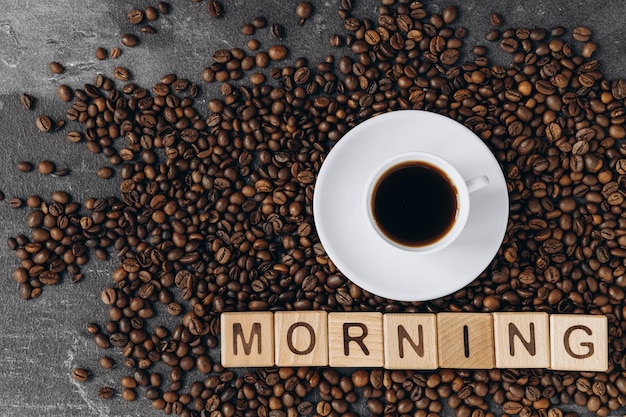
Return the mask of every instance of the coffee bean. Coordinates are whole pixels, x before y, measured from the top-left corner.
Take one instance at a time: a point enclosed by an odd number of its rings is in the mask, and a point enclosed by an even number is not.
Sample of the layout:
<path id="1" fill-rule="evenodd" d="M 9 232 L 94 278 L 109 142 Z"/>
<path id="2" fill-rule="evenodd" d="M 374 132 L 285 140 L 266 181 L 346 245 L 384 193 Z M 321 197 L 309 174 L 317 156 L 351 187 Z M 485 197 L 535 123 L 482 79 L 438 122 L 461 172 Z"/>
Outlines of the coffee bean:
<path id="1" fill-rule="evenodd" d="M 88 380 L 90 376 L 90 375 L 89 371 L 83 368 L 74 368 L 72 371 L 71 375 L 73 379 L 79 382 L 84 382 Z"/>
<path id="2" fill-rule="evenodd" d="M 578 41 L 585 42 L 589 40 L 591 36 L 591 30 L 586 27 L 581 26 L 579 27 L 574 28 L 573 33 L 573 38 Z"/>
<path id="3" fill-rule="evenodd" d="M 101 295 L 101 299 L 103 303 L 107 305 L 111 305 L 115 303 L 117 299 L 117 294 L 115 290 L 115 289 L 109 287 L 102 291 Z"/>
<path id="4" fill-rule="evenodd" d="M 256 29 L 262 29 L 266 27 L 267 25 L 267 19 L 261 16 L 256 16 L 258 17 L 253 18 L 251 22 L 252 26 Z"/>
<path id="5" fill-rule="evenodd" d="M 64 102 L 69 102 L 73 98 L 73 94 L 72 90 L 69 86 L 62 84 L 57 87 L 57 94 L 59 98 L 60 99 Z"/>
<path id="6" fill-rule="evenodd" d="M 337 34 L 334 34 L 330 36 L 329 40 L 330 46 L 334 48 L 339 47 L 343 44 L 341 36 Z"/>
<path id="7" fill-rule="evenodd" d="M 311 3 L 307 1 L 301 1 L 296 5 L 295 12 L 298 18 L 298 24 L 303 25 L 306 20 L 311 16 L 313 11 L 313 7 Z"/>
<path id="8" fill-rule="evenodd" d="M 242 24 L 241 30 L 242 34 L 247 35 L 249 36 L 254 34 L 256 30 L 254 26 L 252 24 L 248 23 L 247 23 L 243 25 Z"/>
<path id="9" fill-rule="evenodd" d="M 277 23 L 274 23 L 270 25 L 270 33 L 273 38 L 279 39 L 283 39 L 285 35 L 285 32 L 283 26 Z"/>
<path id="10" fill-rule="evenodd" d="M 55 169 L 55 166 L 53 162 L 47 160 L 43 160 L 38 163 L 37 168 L 39 173 L 43 175 L 48 175 L 53 173 Z"/>
<path id="11" fill-rule="evenodd" d="M 54 202 L 65 205 L 69 203 L 71 199 L 70 195 L 66 192 L 62 191 L 54 191 L 51 196 L 51 200 Z"/>
<path id="12" fill-rule="evenodd" d="M 139 40 L 135 35 L 129 34 L 128 33 L 121 36 L 120 40 L 123 46 L 132 47 L 130 48 L 137 46 L 139 42 Z"/>
<path id="13" fill-rule="evenodd" d="M 131 10 L 127 13 L 127 19 L 128 23 L 135 25 L 139 24 L 143 21 L 144 17 L 144 12 L 141 10 L 136 8 Z"/>
<path id="14" fill-rule="evenodd" d="M 130 388 L 126 388 L 122 390 L 121 394 L 121 398 L 126 401 L 134 401 L 137 397 L 136 391 Z"/>
<path id="15" fill-rule="evenodd" d="M 33 106 L 33 97 L 28 94 L 24 93 L 20 95 L 20 103 L 24 109 L 29 110 L 31 110 Z"/>
<path id="16" fill-rule="evenodd" d="M 209 0 L 206 7 L 208 14 L 213 18 L 218 18 L 222 16 L 222 7 L 221 3 L 215 0 Z"/>
<path id="17" fill-rule="evenodd" d="M 261 73 L 255 73 L 250 76 L 250 81 L 252 85 L 260 85 L 264 83 L 265 81 L 265 76 Z"/>
<path id="18" fill-rule="evenodd" d="M 157 33 L 157 29 L 150 25 L 145 25 L 140 28 L 140 32 L 142 33 L 151 34 L 155 34 Z"/>
<path id="19" fill-rule="evenodd" d="M 517 40 L 513 38 L 505 38 L 500 41 L 500 48 L 504 51 L 508 53 L 512 53 L 516 51 L 518 47 L 519 44 Z"/>
<path id="20" fill-rule="evenodd" d="M 487 41 L 494 41 L 500 38 L 501 32 L 497 29 L 492 29 L 488 31 L 485 37 Z"/>
<path id="21" fill-rule="evenodd" d="M 272 45 L 268 50 L 267 54 L 272 61 L 276 61 L 284 59 L 287 55 L 288 51 L 286 47 L 282 45 Z"/>
<path id="22" fill-rule="evenodd" d="M 458 16 L 458 11 L 456 6 L 451 5 L 449 6 L 448 6 L 443 10 L 442 15 L 443 22 L 447 25 L 452 23 L 455 22 Z"/>
<path id="23" fill-rule="evenodd" d="M 129 80 L 130 76 L 129 72 L 126 68 L 117 66 L 119 67 L 115 67 L 113 71 L 113 75 L 116 79 L 121 81 L 125 81 Z"/>
<path id="24" fill-rule="evenodd" d="M 8 204 L 9 208 L 16 209 L 22 207 L 23 202 L 22 201 L 21 199 L 17 197 L 13 197 L 8 200 Z"/>
<path id="25" fill-rule="evenodd" d="M 541 397 L 541 393 L 539 389 L 537 387 L 533 386 L 527 386 L 525 390 L 525 396 L 528 400 L 532 401 L 536 401 L 540 399 Z"/>
<path id="26" fill-rule="evenodd" d="M 302 401 L 299 405 L 298 403 L 297 409 L 298 413 L 302 415 L 306 415 L 311 414 L 313 410 L 313 406 L 311 402 L 309 401 Z"/>
<path id="27" fill-rule="evenodd" d="M 58 177 L 63 177 L 69 175 L 71 171 L 70 170 L 69 168 L 65 167 L 63 168 L 58 169 L 51 175 Z"/>
<path id="28" fill-rule="evenodd" d="M 110 387 L 103 387 L 98 390 L 98 398 L 101 399 L 108 399 L 112 398 L 115 393 L 114 389 Z"/>
<path id="29" fill-rule="evenodd" d="M 42 132 L 48 132 L 53 129 L 54 126 L 52 120 L 47 116 L 38 116 L 36 120 L 36 125 L 38 129 Z"/>
<path id="30" fill-rule="evenodd" d="M 100 358 L 99 362 L 100 366 L 104 369 L 111 369 L 114 365 L 114 360 L 111 358 L 107 356 L 104 356 Z"/>
<path id="31" fill-rule="evenodd" d="M 159 14 L 165 15 L 170 13 L 171 6 L 166 2 L 161 1 L 157 3 L 156 9 Z"/>
<path id="32" fill-rule="evenodd" d="M 522 410 L 523 406 L 518 402 L 512 401 L 508 401 L 503 404 L 503 411 L 508 414 L 517 414 Z"/>
<path id="33" fill-rule="evenodd" d="M 496 12 L 492 12 L 489 17 L 490 24 L 497 27 L 502 25 L 503 21 L 502 15 Z"/>
<path id="34" fill-rule="evenodd" d="M 159 12 L 157 8 L 151 6 L 147 6 L 144 11 L 144 15 L 148 21 L 153 22 L 159 18 Z"/>
<path id="35" fill-rule="evenodd" d="M 97 170 L 97 176 L 103 179 L 107 179 L 111 178 L 114 174 L 114 170 L 112 168 L 108 167 L 102 167 Z"/>
<path id="36" fill-rule="evenodd" d="M 18 171 L 23 172 L 31 172 L 33 169 L 33 164 L 29 162 L 25 161 L 20 161 L 19 163 L 18 161 L 17 167 Z"/>
<path id="37" fill-rule="evenodd" d="M 65 71 L 65 69 L 63 65 L 58 62 L 54 61 L 49 63 L 49 70 L 54 74 L 63 74 Z"/>
<path id="38" fill-rule="evenodd" d="M 246 44 L 249 50 L 254 51 L 258 50 L 260 46 L 260 42 L 259 41 L 255 39 L 251 39 Z M 254 64 L 254 59 L 251 57 L 246 57 L 242 62 L 242 69 L 247 70 L 244 67 L 244 62 L 249 62 L 244 60 L 246 60 L 246 58 L 250 58 L 252 65 L 250 65 L 247 69 L 251 69 Z"/>
<path id="39" fill-rule="evenodd" d="M 114 47 L 111 49 L 110 56 L 112 59 L 116 59 L 120 56 L 122 52 L 120 48 L 116 47 Z"/>
<path id="40" fill-rule="evenodd" d="M 105 48 L 101 47 L 97 47 L 95 51 L 95 58 L 98 60 L 104 60 L 106 59 L 108 55 L 108 51 Z"/>

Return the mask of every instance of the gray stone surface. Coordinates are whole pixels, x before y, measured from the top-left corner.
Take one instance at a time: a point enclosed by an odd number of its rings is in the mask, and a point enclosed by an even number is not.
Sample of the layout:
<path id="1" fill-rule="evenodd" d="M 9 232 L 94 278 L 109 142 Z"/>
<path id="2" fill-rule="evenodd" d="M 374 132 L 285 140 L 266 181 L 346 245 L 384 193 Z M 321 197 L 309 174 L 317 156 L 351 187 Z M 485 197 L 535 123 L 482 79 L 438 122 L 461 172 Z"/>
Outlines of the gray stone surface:
<path id="1" fill-rule="evenodd" d="M 126 66 L 133 72 L 137 83 L 148 86 L 170 71 L 200 82 L 200 74 L 215 49 L 245 46 L 246 38 L 240 32 L 241 25 L 257 15 L 264 15 L 272 22 L 282 22 L 287 28 L 286 44 L 291 48 L 292 57 L 307 56 L 313 64 L 330 52 L 328 36 L 342 28 L 336 13 L 339 1 L 315 0 L 316 14 L 303 28 L 295 26 L 294 1 L 259 1 L 225 0 L 225 17 L 211 21 L 205 11 L 206 2 L 195 3 L 190 0 L 175 0 L 171 14 L 154 22 L 159 34 L 142 36 L 142 44 L 134 49 L 125 48 L 121 59 L 99 62 L 94 59 L 94 48 L 118 46 L 121 33 L 133 30 L 125 21 L 125 13 L 133 7 L 153 5 L 157 1 L 71 0 L 42 1 L 0 0 L 0 151 L 3 161 L 0 165 L 0 189 L 8 197 L 36 194 L 49 198 L 53 190 L 68 190 L 79 201 L 89 196 L 115 195 L 117 180 L 104 181 L 97 178 L 94 171 L 107 162 L 104 157 L 91 155 L 84 147 L 69 144 L 62 133 L 47 135 L 39 133 L 34 126 L 35 115 L 44 113 L 60 119 L 67 107 L 55 97 L 55 88 L 60 83 L 78 86 L 91 81 L 99 71 L 109 75 L 116 64 Z M 152 410 L 146 399 L 127 404 L 118 398 L 108 401 L 97 400 L 96 390 L 103 385 L 117 386 L 117 381 L 124 372 L 121 366 L 109 372 L 98 370 L 97 359 L 102 353 L 95 348 L 84 329 L 89 321 L 106 322 L 106 311 L 99 301 L 99 291 L 108 284 L 113 264 L 93 261 L 85 269 L 86 279 L 75 285 L 67 280 L 54 288 L 47 288 L 41 298 L 27 302 L 20 301 L 12 273 L 18 262 L 4 244 L 0 246 L 0 416 L 106 417 L 163 415 Z M 599 45 L 598 57 L 603 63 L 603 71 L 611 78 L 625 75 L 626 34 L 623 30 L 626 2 L 577 0 L 505 1 L 467 0 L 460 3 L 460 22 L 470 30 L 468 44 L 484 43 L 489 11 L 499 11 L 506 17 L 505 25 L 530 27 L 563 25 L 569 29 L 579 25 L 590 26 Z M 3 239 L 28 231 L 25 225 L 27 209 L 10 210 L 5 201 L 0 202 L 0 234 Z M 14 167 L 20 159 L 35 162 L 48 158 L 60 166 L 72 169 L 70 177 L 43 177 L 36 173 L 19 174 Z M 74 366 L 85 366 L 95 371 L 92 380 L 84 384 L 74 383 L 68 375 Z M 359 15 L 374 17 L 378 1 L 355 0 Z M 33 113 L 19 107 L 18 96 L 26 91 L 37 98 Z M 61 61 L 68 69 L 64 75 L 51 75 L 46 65 L 53 60 Z M 199 109 L 216 93 L 212 88 L 202 89 Z M 436 0 L 426 2 L 431 10 L 440 10 L 447 2 Z M 266 29 L 257 35 L 265 47 L 272 41 Z"/>

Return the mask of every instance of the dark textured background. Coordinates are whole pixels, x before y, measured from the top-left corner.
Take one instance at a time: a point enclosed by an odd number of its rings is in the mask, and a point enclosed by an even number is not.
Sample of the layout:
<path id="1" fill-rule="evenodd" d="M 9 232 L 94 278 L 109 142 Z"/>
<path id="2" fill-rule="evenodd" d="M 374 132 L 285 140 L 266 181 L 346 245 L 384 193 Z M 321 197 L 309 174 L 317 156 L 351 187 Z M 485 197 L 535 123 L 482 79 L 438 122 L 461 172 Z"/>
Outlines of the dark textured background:
<path id="1" fill-rule="evenodd" d="M 46 114 L 61 119 L 67 107 L 56 98 L 55 89 L 60 82 L 77 87 L 91 81 L 98 72 L 109 74 L 115 65 L 127 66 L 135 75 L 134 81 L 148 88 L 163 75 L 173 71 L 202 85 L 199 75 L 216 49 L 244 46 L 248 38 L 240 34 L 241 25 L 259 15 L 285 25 L 287 35 L 283 42 L 291 49 L 291 59 L 304 55 L 314 64 L 332 51 L 327 40 L 333 32 L 343 33 L 341 21 L 337 17 L 338 0 L 312 0 L 316 7 L 315 15 L 302 28 L 295 25 L 294 1 L 261 1 L 223 0 L 225 11 L 223 19 L 211 20 L 205 12 L 206 1 L 174 0 L 171 14 L 154 22 L 158 35 L 141 35 L 142 44 L 134 49 L 126 49 L 119 60 L 95 61 L 94 48 L 119 46 L 120 34 L 139 29 L 126 24 L 125 13 L 132 8 L 155 5 L 157 1 L 72 0 L 40 1 L 0 0 L 0 157 L 0 189 L 9 197 L 37 194 L 48 199 L 54 190 L 69 191 L 79 202 L 89 196 L 116 195 L 118 180 L 99 180 L 94 172 L 108 161 L 102 156 L 93 156 L 82 145 L 73 145 L 64 140 L 65 132 L 41 135 L 34 126 L 35 115 Z M 91 321 L 105 323 L 106 310 L 99 300 L 99 291 L 108 285 L 112 264 L 92 261 L 84 269 L 86 277 L 79 285 L 66 281 L 52 288 L 47 288 L 38 300 L 22 302 L 11 274 L 18 262 L 2 242 L 0 251 L 0 416 L 100 417 L 111 416 L 160 416 L 144 398 L 128 404 L 117 398 L 108 401 L 98 400 L 95 392 L 103 385 L 115 386 L 124 371 L 120 365 L 108 372 L 101 371 L 96 363 L 100 354 L 86 333 L 85 324 Z M 539 1 L 506 0 L 500 1 L 470 0 L 461 2 L 459 23 L 469 28 L 468 45 L 483 44 L 490 11 L 498 11 L 505 16 L 505 27 L 565 26 L 570 30 L 583 24 L 593 29 L 593 39 L 600 45 L 596 56 L 604 63 L 601 68 L 610 80 L 625 75 L 626 34 L 623 29 L 626 1 L 545 0 Z M 24 221 L 29 209 L 10 210 L 6 201 L 0 202 L 0 234 L 3 239 L 28 231 Z M 35 162 L 48 158 L 61 167 L 69 167 L 73 173 L 65 178 L 18 173 L 15 167 L 19 160 Z M 86 366 L 95 372 L 92 380 L 84 384 L 75 383 L 68 375 L 75 366 Z M 378 1 L 354 0 L 357 15 L 375 17 Z M 25 91 L 36 97 L 34 112 L 29 112 L 19 107 L 18 96 Z M 62 75 L 51 75 L 46 64 L 53 60 L 63 63 L 68 70 Z M 204 109 L 207 99 L 217 95 L 213 87 L 200 90 L 198 109 Z M 266 28 L 257 35 L 264 50 L 273 42 Z M 449 2 L 425 1 L 430 10 L 439 11 Z M 507 63 L 506 58 L 498 54 L 499 63 Z M 117 352 L 108 352 L 118 359 Z"/>

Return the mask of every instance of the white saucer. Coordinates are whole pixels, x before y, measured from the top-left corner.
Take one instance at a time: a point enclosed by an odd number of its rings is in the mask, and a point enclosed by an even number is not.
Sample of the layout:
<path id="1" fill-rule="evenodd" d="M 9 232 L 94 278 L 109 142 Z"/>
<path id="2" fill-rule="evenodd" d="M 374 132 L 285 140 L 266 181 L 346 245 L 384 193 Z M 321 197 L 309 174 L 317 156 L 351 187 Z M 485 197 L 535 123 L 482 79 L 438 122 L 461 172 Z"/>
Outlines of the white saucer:
<path id="1" fill-rule="evenodd" d="M 348 132 L 332 149 L 323 164 L 316 181 L 313 206 L 315 223 L 320 240 L 330 258 L 345 276 L 365 290 L 383 297 L 400 301 L 423 301 L 442 297 L 462 288 L 473 280 L 488 266 L 500 247 L 506 230 L 509 210 L 506 183 L 498 162 L 482 140 L 463 125 L 447 117 L 424 111 L 409 110 L 390 112 L 365 121 Z M 369 222 L 364 205 L 364 197 L 372 174 L 381 163 L 396 155 L 413 151 L 428 152 L 440 156 L 452 164 L 466 180 L 485 175 L 489 176 L 489 185 L 470 194 L 470 214 L 465 227 L 458 238 L 444 249 L 432 254 L 418 254 L 393 246 L 381 238 Z"/>

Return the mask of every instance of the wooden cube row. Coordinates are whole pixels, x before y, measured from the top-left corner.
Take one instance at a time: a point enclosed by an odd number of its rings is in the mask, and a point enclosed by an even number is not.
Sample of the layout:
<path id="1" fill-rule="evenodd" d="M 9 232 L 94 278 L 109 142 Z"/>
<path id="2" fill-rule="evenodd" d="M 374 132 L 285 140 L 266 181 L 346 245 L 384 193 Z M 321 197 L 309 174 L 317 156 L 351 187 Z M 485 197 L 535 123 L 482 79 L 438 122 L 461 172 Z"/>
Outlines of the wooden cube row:
<path id="1" fill-rule="evenodd" d="M 388 369 L 402 369 L 425 370 L 441 368 L 472 369 L 511 368 L 548 368 L 556 370 L 591 371 L 606 371 L 608 367 L 608 324 L 606 316 L 597 315 L 549 314 L 538 312 L 512 313 L 442 313 L 434 314 L 355 312 L 294 311 L 290 312 L 250 312 L 222 313 L 221 318 L 221 360 L 224 367 L 305 366 L 359 367 L 384 367 Z"/>

